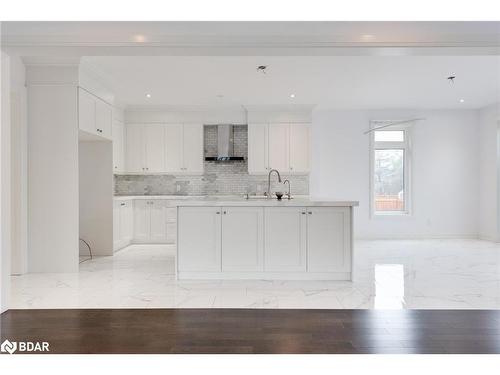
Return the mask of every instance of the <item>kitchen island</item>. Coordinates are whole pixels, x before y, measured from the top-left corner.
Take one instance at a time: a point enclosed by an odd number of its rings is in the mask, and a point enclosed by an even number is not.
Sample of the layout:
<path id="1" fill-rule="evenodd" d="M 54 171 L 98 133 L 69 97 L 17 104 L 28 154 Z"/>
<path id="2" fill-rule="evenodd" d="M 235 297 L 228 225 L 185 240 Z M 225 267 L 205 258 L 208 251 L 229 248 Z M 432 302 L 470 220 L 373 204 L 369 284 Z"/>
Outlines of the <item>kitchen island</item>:
<path id="1" fill-rule="evenodd" d="M 174 202 L 177 207 L 177 244 L 176 273 L 178 279 L 252 279 L 305 280 L 352 280 L 352 260 L 353 208 L 359 204 L 354 201 L 312 201 L 308 199 L 295 199 L 279 201 L 275 199 L 221 199 L 186 200 Z"/>

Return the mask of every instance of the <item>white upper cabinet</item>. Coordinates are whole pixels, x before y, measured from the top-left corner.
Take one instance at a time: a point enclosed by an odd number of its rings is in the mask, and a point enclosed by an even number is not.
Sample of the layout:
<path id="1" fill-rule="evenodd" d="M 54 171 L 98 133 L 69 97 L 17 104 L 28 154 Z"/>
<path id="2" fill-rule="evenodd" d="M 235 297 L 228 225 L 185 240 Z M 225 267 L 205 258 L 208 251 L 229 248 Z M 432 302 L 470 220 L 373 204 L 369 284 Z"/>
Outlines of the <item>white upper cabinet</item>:
<path id="1" fill-rule="evenodd" d="M 79 88 L 78 93 L 78 105 L 79 125 L 79 129 L 85 131 L 89 133 L 96 134 L 95 113 L 95 97 L 91 94 L 83 89 Z"/>
<path id="2" fill-rule="evenodd" d="M 147 172 L 161 172 L 165 171 L 165 127 L 161 125 L 148 125 L 143 128 L 143 139 L 145 143 L 145 161 L 144 166 Z"/>
<path id="3" fill-rule="evenodd" d="M 124 172 L 124 127 L 122 122 L 114 118 L 113 123 L 113 128 L 112 132 L 113 136 L 113 172 L 116 173 Z"/>
<path id="4" fill-rule="evenodd" d="M 289 143 L 288 140 L 288 136 L 289 124 L 270 124 L 268 132 L 269 134 L 269 139 L 268 143 L 269 147 L 268 153 L 269 157 L 269 168 L 284 172 L 288 170 L 288 162 L 289 156 L 288 147 Z"/>
<path id="5" fill-rule="evenodd" d="M 125 150 L 126 160 L 126 171 L 133 173 L 160 173 L 183 174 L 203 174 L 203 124 L 151 124 L 147 125 L 137 124 L 130 124 L 126 126 L 126 146 Z"/>
<path id="6" fill-rule="evenodd" d="M 157 173 L 165 171 L 165 125 L 144 125 L 134 124 L 126 126 L 126 166 L 127 172 L 140 173 Z"/>
<path id="7" fill-rule="evenodd" d="M 96 97 L 96 128 L 99 133 L 103 137 L 110 139 L 112 138 L 112 107 L 108 104 L 101 100 Z"/>
<path id="8" fill-rule="evenodd" d="M 182 127 L 184 128 L 183 145 L 183 172 L 191 174 L 199 174 L 203 173 L 203 124 L 186 124 Z"/>
<path id="9" fill-rule="evenodd" d="M 78 88 L 78 107 L 79 129 L 96 136 L 107 139 L 112 139 L 112 107 L 107 103 L 82 88 Z"/>
<path id="10" fill-rule="evenodd" d="M 309 156 L 310 128 L 309 124 L 290 124 L 289 129 L 289 169 L 291 173 L 309 173 Z"/>
<path id="11" fill-rule="evenodd" d="M 248 170 L 250 174 L 263 174 L 268 172 L 268 158 L 267 154 L 268 150 L 268 124 L 248 124 Z"/>
<path id="12" fill-rule="evenodd" d="M 126 157 L 125 160 L 126 172 L 145 172 L 144 165 L 145 145 L 143 139 L 143 127 L 140 125 L 126 125 L 126 144 L 125 153 Z"/>
<path id="13" fill-rule="evenodd" d="M 309 173 L 309 124 L 304 123 L 302 124 L 297 123 L 291 124 L 275 123 L 273 124 L 249 124 L 248 129 L 248 170 L 250 174 L 263 174 L 268 173 L 270 169 L 275 169 L 285 174 L 305 174 Z"/>
<path id="14" fill-rule="evenodd" d="M 165 127 L 165 137 L 166 147 L 165 151 L 166 165 L 166 171 L 170 173 L 179 173 L 183 172 L 183 124 L 170 124 Z"/>

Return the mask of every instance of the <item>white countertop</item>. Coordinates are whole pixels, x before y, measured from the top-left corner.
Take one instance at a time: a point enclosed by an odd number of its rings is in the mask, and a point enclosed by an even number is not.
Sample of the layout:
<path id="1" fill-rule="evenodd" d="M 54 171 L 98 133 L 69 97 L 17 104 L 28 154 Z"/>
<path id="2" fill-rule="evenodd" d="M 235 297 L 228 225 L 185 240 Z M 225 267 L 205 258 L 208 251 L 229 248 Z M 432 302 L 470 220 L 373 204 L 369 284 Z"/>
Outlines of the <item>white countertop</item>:
<path id="1" fill-rule="evenodd" d="M 206 196 L 192 196 L 170 195 L 126 195 L 128 196 L 122 195 L 115 195 L 114 198 L 116 200 L 141 200 L 139 199 L 148 200 L 156 200 L 160 199 L 167 200 L 194 200 L 205 199 L 208 197 Z"/>
<path id="2" fill-rule="evenodd" d="M 150 200 L 159 199 L 172 200 L 172 206 L 271 206 L 284 207 L 288 206 L 292 207 L 315 206 L 344 207 L 359 206 L 359 201 L 315 201 L 303 196 L 297 197 L 290 200 L 286 199 L 279 201 L 276 199 L 254 198 L 246 199 L 240 196 L 189 196 L 167 195 L 159 196 L 115 196 L 115 200 L 124 200 L 143 199 Z"/>
<path id="3" fill-rule="evenodd" d="M 252 206 L 263 207 L 261 206 L 270 207 L 296 207 L 315 206 L 338 207 L 345 207 L 358 206 L 360 202 L 352 201 L 315 201 L 308 199 L 300 198 L 288 200 L 287 198 L 280 201 L 276 199 L 248 199 L 241 198 L 237 200 L 206 198 L 208 199 L 178 201 L 174 204 L 179 207 L 194 206 Z"/>

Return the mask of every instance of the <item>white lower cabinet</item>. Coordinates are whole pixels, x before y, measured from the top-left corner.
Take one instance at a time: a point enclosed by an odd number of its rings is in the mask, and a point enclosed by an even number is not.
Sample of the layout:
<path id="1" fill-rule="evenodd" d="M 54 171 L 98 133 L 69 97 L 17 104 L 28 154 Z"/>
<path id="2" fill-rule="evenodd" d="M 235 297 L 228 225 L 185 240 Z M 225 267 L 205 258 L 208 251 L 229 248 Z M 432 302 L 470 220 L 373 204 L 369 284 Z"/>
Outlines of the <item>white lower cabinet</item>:
<path id="1" fill-rule="evenodd" d="M 182 249 L 178 253 L 178 270 L 182 272 L 221 272 L 221 207 L 183 207 L 178 214 L 178 249 Z"/>
<path id="2" fill-rule="evenodd" d="M 133 238 L 133 214 L 132 201 L 125 201 L 115 200 L 113 206 L 113 247 L 115 251 L 119 249 L 129 245 Z"/>
<path id="3" fill-rule="evenodd" d="M 145 200 L 134 200 L 134 241 L 141 242 L 146 242 L 149 240 L 150 228 L 150 208 L 149 201 Z"/>
<path id="4" fill-rule="evenodd" d="M 167 222 L 166 209 L 167 209 L 165 201 L 158 200 L 156 201 L 151 201 L 150 208 L 150 241 L 162 243 L 167 241 Z"/>
<path id="5" fill-rule="evenodd" d="M 307 263 L 309 272 L 351 272 L 351 248 L 350 209 L 346 207 L 309 207 L 307 210 Z"/>
<path id="6" fill-rule="evenodd" d="M 265 271 L 278 272 L 306 272 L 306 250 L 307 220 L 305 207 L 275 207 L 269 208 L 264 208 L 265 234 Z"/>
<path id="7" fill-rule="evenodd" d="M 243 278 L 316 279 L 349 280 L 351 276 L 351 207 L 193 207 L 178 207 L 178 278 Z"/>
<path id="8" fill-rule="evenodd" d="M 113 227 L 114 251 L 134 243 L 139 244 L 172 244 L 176 242 L 176 237 L 177 227 L 176 223 L 177 217 L 177 208 L 169 205 L 169 201 L 161 199 L 140 199 L 128 200 L 116 199 L 113 204 Z"/>
<path id="9" fill-rule="evenodd" d="M 167 234 L 168 227 L 167 218 L 167 212 L 168 206 L 166 200 L 153 200 L 137 199 L 134 203 L 134 243 L 168 243 L 169 238 Z"/>
<path id="10" fill-rule="evenodd" d="M 264 253 L 263 232 L 264 232 L 263 211 L 263 207 L 224 207 L 222 213 L 222 272 L 240 271 L 238 272 L 263 271 L 263 257 Z"/>

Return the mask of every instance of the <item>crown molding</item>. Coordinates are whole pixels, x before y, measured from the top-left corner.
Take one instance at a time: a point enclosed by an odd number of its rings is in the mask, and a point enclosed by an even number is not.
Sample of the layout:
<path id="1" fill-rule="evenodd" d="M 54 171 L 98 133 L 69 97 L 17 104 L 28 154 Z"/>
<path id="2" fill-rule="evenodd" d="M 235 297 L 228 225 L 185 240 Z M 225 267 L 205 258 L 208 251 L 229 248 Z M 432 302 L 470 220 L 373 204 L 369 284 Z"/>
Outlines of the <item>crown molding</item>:
<path id="1" fill-rule="evenodd" d="M 81 58 L 78 56 L 23 56 L 21 58 L 25 66 L 57 66 L 64 67 L 64 66 L 79 67 Z"/>
<path id="2" fill-rule="evenodd" d="M 280 35 L 149 35 L 139 41 L 131 39 L 130 35 L 116 36 L 110 36 L 102 35 L 98 36 L 62 35 L 12 35 L 6 34 L 2 35 L 2 45 L 9 47 L 55 47 L 139 47 L 198 48 L 202 47 L 245 48 L 297 48 L 380 47 L 395 47 L 399 48 L 414 47 L 500 47 L 499 34 L 446 34 L 432 37 L 426 36 L 415 38 L 405 37 L 396 33 L 389 36 L 380 37 L 372 40 L 361 40 L 359 36 L 345 35 L 312 35 L 308 36 L 290 34 L 285 36 Z"/>

